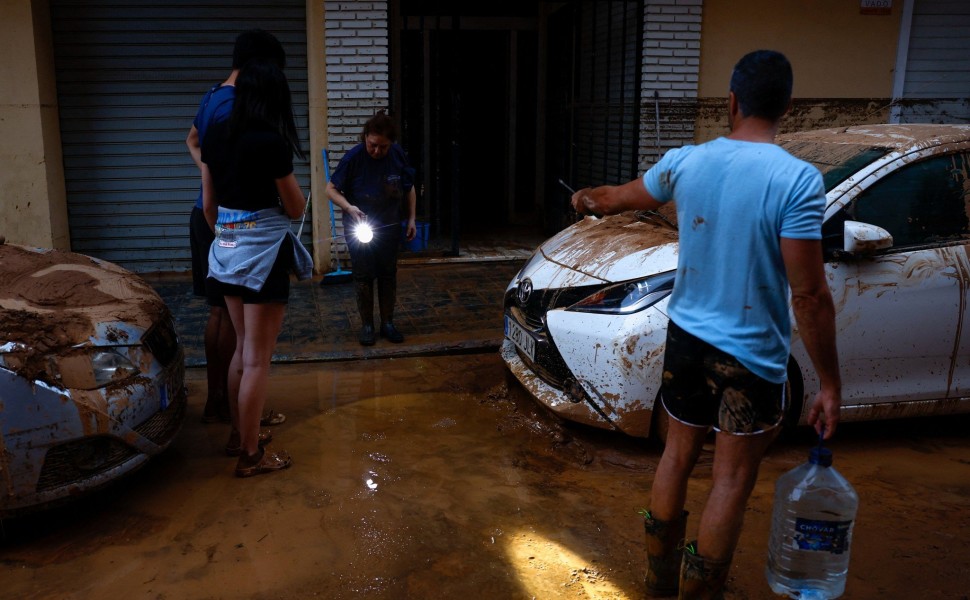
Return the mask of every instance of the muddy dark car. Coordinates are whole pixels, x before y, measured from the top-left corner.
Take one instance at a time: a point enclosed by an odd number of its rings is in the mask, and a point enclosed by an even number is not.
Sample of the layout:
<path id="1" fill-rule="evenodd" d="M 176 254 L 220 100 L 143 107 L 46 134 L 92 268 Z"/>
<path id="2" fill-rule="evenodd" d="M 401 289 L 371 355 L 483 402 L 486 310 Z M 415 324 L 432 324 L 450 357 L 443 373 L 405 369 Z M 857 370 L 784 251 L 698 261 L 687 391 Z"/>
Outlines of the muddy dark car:
<path id="1" fill-rule="evenodd" d="M 74 253 L 24 247 L 0 242 L 0 458 L 0 515 L 14 514 L 90 491 L 131 472 L 168 447 L 181 426 L 185 416 L 184 357 L 171 314 L 157 293 L 141 278 L 113 264 Z"/>

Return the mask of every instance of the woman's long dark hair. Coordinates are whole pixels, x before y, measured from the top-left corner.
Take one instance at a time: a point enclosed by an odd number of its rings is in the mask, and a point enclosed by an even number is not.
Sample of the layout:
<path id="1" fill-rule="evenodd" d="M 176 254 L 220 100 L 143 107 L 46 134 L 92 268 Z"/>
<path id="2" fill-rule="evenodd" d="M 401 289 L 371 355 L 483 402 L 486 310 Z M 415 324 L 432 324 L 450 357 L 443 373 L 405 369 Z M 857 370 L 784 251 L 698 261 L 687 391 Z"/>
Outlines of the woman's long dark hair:
<path id="1" fill-rule="evenodd" d="M 268 127 L 280 134 L 298 157 L 305 158 L 297 133 L 292 108 L 290 89 L 284 73 L 273 61 L 265 59 L 257 59 L 247 63 L 241 70 L 235 82 L 235 98 L 229 124 L 230 138 L 235 139 L 242 133 L 254 127 Z"/>

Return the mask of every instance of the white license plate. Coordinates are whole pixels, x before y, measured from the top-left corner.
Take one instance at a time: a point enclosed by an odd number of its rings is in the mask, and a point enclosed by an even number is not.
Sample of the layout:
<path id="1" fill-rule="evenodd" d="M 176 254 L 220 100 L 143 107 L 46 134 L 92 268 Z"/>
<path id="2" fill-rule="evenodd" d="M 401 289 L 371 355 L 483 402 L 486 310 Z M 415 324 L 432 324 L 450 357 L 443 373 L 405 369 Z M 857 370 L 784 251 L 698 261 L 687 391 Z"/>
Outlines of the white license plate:
<path id="1" fill-rule="evenodd" d="M 521 351 L 528 357 L 530 361 L 535 361 L 535 349 L 536 341 L 525 329 L 512 319 L 507 316 L 505 318 L 505 336 L 512 341 L 520 351 Z"/>

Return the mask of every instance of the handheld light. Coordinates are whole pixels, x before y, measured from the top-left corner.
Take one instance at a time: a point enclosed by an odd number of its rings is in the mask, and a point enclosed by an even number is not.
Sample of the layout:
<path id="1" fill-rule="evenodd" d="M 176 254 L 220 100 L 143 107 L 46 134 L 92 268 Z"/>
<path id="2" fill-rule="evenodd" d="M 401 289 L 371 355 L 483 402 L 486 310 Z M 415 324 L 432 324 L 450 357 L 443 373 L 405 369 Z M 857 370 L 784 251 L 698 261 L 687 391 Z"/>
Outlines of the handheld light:
<path id="1" fill-rule="evenodd" d="M 355 227 L 354 234 L 361 243 L 368 243 L 373 240 L 374 234 L 372 227 L 366 223 L 360 223 Z"/>

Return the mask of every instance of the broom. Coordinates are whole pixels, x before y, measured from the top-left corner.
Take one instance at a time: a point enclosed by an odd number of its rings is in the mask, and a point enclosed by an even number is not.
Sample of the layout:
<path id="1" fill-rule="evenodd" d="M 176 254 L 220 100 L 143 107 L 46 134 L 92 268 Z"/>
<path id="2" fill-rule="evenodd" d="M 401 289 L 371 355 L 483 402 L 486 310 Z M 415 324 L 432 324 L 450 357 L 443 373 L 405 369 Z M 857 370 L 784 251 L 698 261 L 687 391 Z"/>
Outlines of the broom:
<path id="1" fill-rule="evenodd" d="M 336 270 L 325 274 L 321 281 L 321 285 L 335 284 L 349 282 L 352 278 L 352 271 L 342 269 L 336 242 L 335 230 L 335 213 L 333 201 L 329 201 L 330 219 L 332 239 L 334 242 L 333 249 L 336 262 Z M 325 178 L 324 186 L 330 182 L 330 173 L 327 149 L 321 149 L 324 168 Z"/>

